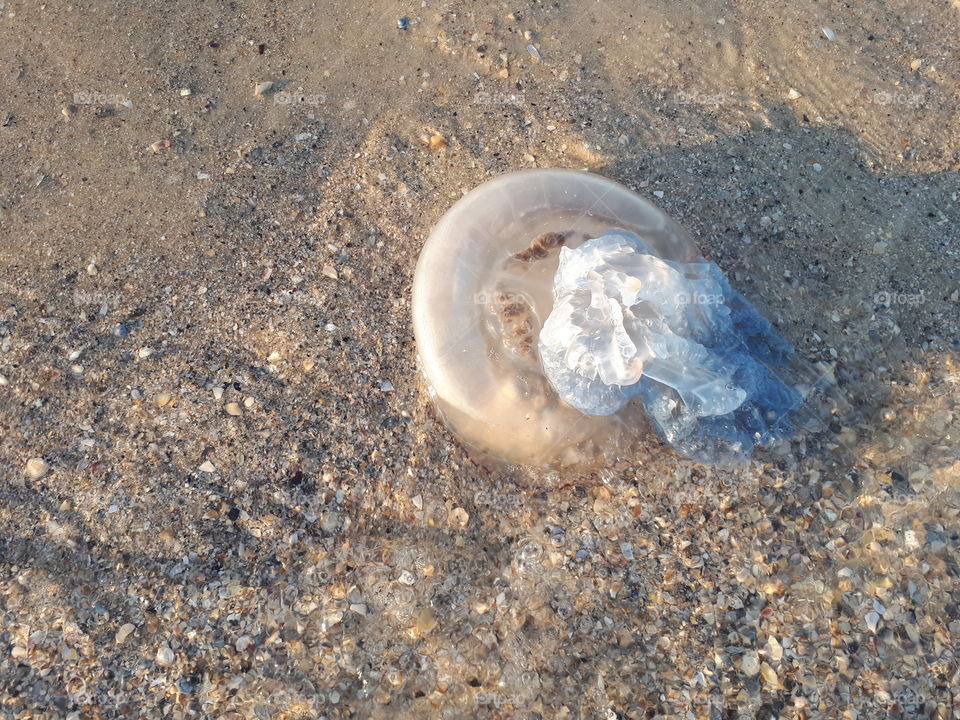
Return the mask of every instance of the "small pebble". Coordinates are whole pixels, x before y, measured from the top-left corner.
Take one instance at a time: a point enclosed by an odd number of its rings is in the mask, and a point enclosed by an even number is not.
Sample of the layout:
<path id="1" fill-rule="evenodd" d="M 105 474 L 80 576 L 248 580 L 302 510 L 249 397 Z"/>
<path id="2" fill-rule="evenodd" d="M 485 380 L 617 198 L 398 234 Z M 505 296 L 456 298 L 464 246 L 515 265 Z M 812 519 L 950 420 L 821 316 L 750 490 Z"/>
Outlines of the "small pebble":
<path id="1" fill-rule="evenodd" d="M 199 466 L 199 471 L 207 473 L 212 473 L 216 472 L 216 468 L 211 461 L 208 460 Z"/>
<path id="2" fill-rule="evenodd" d="M 216 386 L 212 388 L 212 392 L 215 400 L 221 400 L 225 389 L 221 386 Z"/>
<path id="3" fill-rule="evenodd" d="M 242 411 L 241 407 L 238 403 L 234 402 L 230 402 L 225 405 L 225 410 L 229 415 L 234 416 L 238 416 L 242 415 Z"/>
<path id="4" fill-rule="evenodd" d="M 49 466 L 43 458 L 37 457 L 28 459 L 25 468 L 26 475 L 32 479 L 38 479 L 42 477 L 47 473 Z"/>
<path id="5" fill-rule="evenodd" d="M 153 353 L 153 349 L 148 347 L 139 348 L 138 355 L 139 359 L 144 359 L 150 357 Z"/>
<path id="6" fill-rule="evenodd" d="M 438 623 L 435 614 L 431 608 L 427 607 L 422 609 L 418 614 L 414 626 L 419 633 L 424 634 L 428 633 L 434 629 Z"/>
<path id="7" fill-rule="evenodd" d="M 655 191 L 653 191 L 653 195 L 659 199 L 662 199 L 664 196 L 664 192 L 659 190 Z"/>
<path id="8" fill-rule="evenodd" d="M 878 625 L 880 621 L 881 617 L 876 611 L 872 611 L 867 613 L 865 617 L 865 621 L 868 628 L 871 632 L 876 633 Z"/>
<path id="9" fill-rule="evenodd" d="M 175 655 L 171 649 L 166 645 L 162 645 L 158 650 L 156 656 L 156 660 L 157 664 L 163 667 L 170 667 L 175 661 Z"/>
<path id="10" fill-rule="evenodd" d="M 466 526 L 469 521 L 469 515 L 462 507 L 454 507 L 450 513 L 450 518 L 453 523 L 461 527 Z"/>
<path id="11" fill-rule="evenodd" d="M 181 88 L 179 92 L 180 96 L 183 97 L 187 97 L 191 95 L 191 90 L 188 88 Z"/>
<path id="12" fill-rule="evenodd" d="M 402 17 L 398 19 L 397 24 L 398 29 L 403 30 L 409 30 L 411 23 L 410 19 L 407 17 Z"/>
<path id="13" fill-rule="evenodd" d="M 760 673 L 766 685 L 772 688 L 780 688 L 780 681 L 777 674 L 770 665 L 765 662 L 760 664 Z"/>
<path id="14" fill-rule="evenodd" d="M 124 623 L 118 630 L 115 636 L 115 643 L 119 645 L 123 643 L 131 633 L 133 633 L 135 629 L 134 625 L 130 623 Z"/>
<path id="15" fill-rule="evenodd" d="M 258 97 L 263 96 L 270 92 L 274 86 L 274 82 L 271 81 L 257 82 L 254 87 L 254 95 Z"/>
<path id="16" fill-rule="evenodd" d="M 339 514 L 333 511 L 327 511 L 322 514 L 320 518 L 320 526 L 323 531 L 331 534 L 337 531 L 340 526 L 340 518 Z"/>
<path id="17" fill-rule="evenodd" d="M 783 652 L 782 646 L 775 636 L 771 635 L 768 639 L 766 647 L 766 654 L 769 659 L 778 664 L 782 660 Z"/>
<path id="18" fill-rule="evenodd" d="M 391 382 L 391 381 L 385 379 L 380 382 L 380 390 L 384 392 L 393 392 L 395 388 Z"/>
<path id="19" fill-rule="evenodd" d="M 787 98 L 791 100 L 796 100 L 803 96 L 795 88 L 790 88 L 787 94 Z"/>

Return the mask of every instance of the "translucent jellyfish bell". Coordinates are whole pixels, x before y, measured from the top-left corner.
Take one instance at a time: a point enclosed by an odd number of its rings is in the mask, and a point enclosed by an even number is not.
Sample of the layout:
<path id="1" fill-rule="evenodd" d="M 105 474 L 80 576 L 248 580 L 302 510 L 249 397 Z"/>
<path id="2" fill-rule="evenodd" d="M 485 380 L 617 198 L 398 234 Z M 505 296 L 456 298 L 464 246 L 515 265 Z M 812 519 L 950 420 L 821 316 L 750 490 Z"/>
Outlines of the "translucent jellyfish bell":
<path id="1" fill-rule="evenodd" d="M 532 170 L 508 174 L 483 184 L 458 201 L 440 220 L 421 251 L 413 284 L 413 318 L 420 363 L 435 405 L 452 430 L 472 448 L 509 462 L 564 465 L 608 461 L 631 451 L 651 426 L 684 455 L 715 462 L 731 447 L 733 455 L 746 456 L 767 431 L 778 426 L 783 409 L 798 404 L 799 396 L 766 367 L 789 355 L 790 349 L 744 299 L 731 290 L 716 265 L 704 261 L 690 235 L 664 213 L 616 182 L 588 173 L 568 170 Z M 682 295 L 720 298 L 715 308 L 683 304 Z"/>
<path id="2" fill-rule="evenodd" d="M 542 465 L 557 461 L 575 462 L 593 451 L 594 440 L 619 431 L 632 413 L 642 424 L 642 414 L 635 406 L 616 418 L 587 415 L 562 402 L 545 377 L 536 350 L 539 331 L 553 307 L 553 281 L 559 258 L 556 248 L 533 249 L 528 255 L 544 254 L 531 263 L 518 258 L 537 239 L 551 233 L 563 234 L 566 247 L 574 247 L 612 227 L 625 229 L 646 239 L 662 257 L 688 262 L 700 257 L 692 240 L 682 228 L 649 203 L 617 183 L 592 174 L 566 170 L 531 170 L 507 174 L 482 184 L 458 201 L 438 222 L 420 254 L 413 285 L 413 321 L 421 367 L 438 410 L 454 432 L 470 446 L 507 461 Z"/>

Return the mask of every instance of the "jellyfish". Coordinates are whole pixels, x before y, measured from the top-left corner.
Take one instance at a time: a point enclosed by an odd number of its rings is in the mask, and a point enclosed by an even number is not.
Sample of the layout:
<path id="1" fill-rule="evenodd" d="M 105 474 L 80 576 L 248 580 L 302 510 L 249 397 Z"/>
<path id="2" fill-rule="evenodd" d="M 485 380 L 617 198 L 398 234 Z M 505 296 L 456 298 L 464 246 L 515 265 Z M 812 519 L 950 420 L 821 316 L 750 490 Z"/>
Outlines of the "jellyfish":
<path id="1" fill-rule="evenodd" d="M 656 207 L 614 181 L 586 172 L 550 169 L 513 172 L 488 181 L 464 196 L 440 219 L 421 251 L 413 283 L 413 321 L 419 363 L 430 395 L 443 420 L 470 449 L 504 461 L 530 465 L 576 465 L 633 453 L 651 431 L 684 457 L 713 465 L 746 462 L 756 446 L 771 444 L 790 436 L 792 415 L 805 395 L 787 379 L 794 349 L 729 283 L 718 265 L 703 258 L 690 234 Z"/>

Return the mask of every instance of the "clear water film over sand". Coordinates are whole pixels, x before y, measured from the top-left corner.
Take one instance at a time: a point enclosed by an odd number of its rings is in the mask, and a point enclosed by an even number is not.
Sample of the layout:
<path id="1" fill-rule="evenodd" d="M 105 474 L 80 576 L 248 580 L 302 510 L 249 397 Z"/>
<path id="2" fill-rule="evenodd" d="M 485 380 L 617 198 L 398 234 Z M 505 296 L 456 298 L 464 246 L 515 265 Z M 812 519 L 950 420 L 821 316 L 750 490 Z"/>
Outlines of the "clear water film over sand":
<path id="1" fill-rule="evenodd" d="M 871 3 L 494 2 L 72 3 L 6 0 L 0 3 L 0 714 L 4 718 L 950 718 L 960 714 L 958 497 L 960 92 L 957 0 Z M 567 169 L 615 181 L 664 212 L 794 350 L 829 409 L 805 416 L 790 441 L 761 450 L 744 466 L 716 468 L 680 457 L 652 431 L 636 435 L 636 448 L 578 466 L 496 461 L 453 435 L 421 378 L 414 319 L 416 261 L 444 214 L 472 190 L 511 171 Z M 530 339 L 507 299 L 495 305 L 520 354 Z"/>

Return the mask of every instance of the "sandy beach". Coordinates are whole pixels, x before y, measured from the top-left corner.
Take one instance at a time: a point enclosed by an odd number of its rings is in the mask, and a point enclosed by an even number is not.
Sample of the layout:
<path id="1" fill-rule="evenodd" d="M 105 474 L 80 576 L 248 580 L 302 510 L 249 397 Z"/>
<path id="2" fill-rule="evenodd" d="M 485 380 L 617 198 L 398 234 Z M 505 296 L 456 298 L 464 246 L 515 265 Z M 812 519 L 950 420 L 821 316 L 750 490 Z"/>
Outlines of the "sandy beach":
<path id="1" fill-rule="evenodd" d="M 0 718 L 420 718 L 797 720 L 960 717 L 960 5 L 957 0 L 869 2 L 491 2 L 159 2 L 0 0 Z M 691 232 L 701 249 L 797 349 L 797 357 L 828 374 L 852 411 L 741 469 L 723 471 L 683 459 L 655 440 L 638 456 L 577 472 L 503 465 L 471 453 L 440 422 L 417 366 L 409 293 L 417 257 L 435 222 L 465 193 L 489 178 L 522 168 L 572 168 L 612 178 L 657 205 Z"/>

